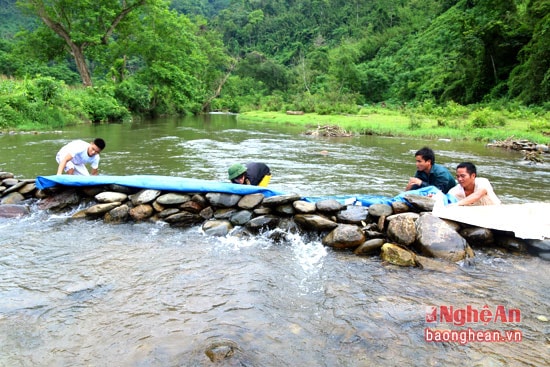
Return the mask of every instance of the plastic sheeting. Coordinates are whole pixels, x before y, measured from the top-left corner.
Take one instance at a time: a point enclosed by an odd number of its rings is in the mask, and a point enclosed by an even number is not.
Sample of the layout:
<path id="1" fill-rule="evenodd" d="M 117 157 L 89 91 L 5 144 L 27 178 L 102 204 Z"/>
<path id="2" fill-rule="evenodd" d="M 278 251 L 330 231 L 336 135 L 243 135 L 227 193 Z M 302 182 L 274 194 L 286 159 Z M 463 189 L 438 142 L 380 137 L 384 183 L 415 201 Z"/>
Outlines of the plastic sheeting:
<path id="1" fill-rule="evenodd" d="M 205 193 L 212 192 L 245 195 L 256 193 L 262 193 L 265 197 L 269 197 L 284 194 L 262 187 L 205 180 L 167 176 L 147 175 L 112 176 L 106 175 L 90 176 L 68 175 L 53 175 L 51 176 L 38 176 L 36 180 L 36 186 L 40 189 L 44 189 L 52 187 L 56 185 L 75 186 L 90 186 L 116 184 L 124 186 L 146 189 L 151 189 L 178 192 L 190 192 Z"/>

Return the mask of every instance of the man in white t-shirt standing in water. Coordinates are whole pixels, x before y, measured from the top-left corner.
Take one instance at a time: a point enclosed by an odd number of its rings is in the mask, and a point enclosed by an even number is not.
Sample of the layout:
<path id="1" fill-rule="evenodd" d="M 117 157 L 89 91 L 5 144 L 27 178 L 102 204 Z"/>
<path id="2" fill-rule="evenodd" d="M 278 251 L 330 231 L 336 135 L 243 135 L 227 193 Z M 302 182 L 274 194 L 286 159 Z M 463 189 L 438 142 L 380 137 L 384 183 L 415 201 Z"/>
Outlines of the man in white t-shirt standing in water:
<path id="1" fill-rule="evenodd" d="M 97 175 L 100 157 L 99 153 L 104 149 L 106 145 L 104 140 L 100 138 L 96 138 L 93 142 L 89 143 L 82 140 L 75 140 L 62 147 L 56 155 L 56 160 L 58 164 L 57 176 L 65 172 L 71 175 L 79 175 L 90 176 L 85 164 L 90 164 L 92 169 L 91 175 Z"/>

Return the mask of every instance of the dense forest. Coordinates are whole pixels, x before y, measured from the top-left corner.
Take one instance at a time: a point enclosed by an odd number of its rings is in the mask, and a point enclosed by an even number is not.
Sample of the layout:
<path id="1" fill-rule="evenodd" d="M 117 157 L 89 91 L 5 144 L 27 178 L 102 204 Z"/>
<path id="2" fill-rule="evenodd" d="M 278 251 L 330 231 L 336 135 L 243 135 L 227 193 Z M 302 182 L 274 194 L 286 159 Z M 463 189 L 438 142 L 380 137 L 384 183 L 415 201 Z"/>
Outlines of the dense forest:
<path id="1" fill-rule="evenodd" d="M 29 110 L 26 119 L 46 118 L 33 103 L 48 107 L 49 113 L 57 118 L 86 118 L 96 121 L 123 119 L 129 113 L 156 115 L 167 114 L 192 114 L 212 110 L 240 111 L 258 109 L 272 111 L 299 110 L 323 114 L 354 113 L 362 106 L 382 103 L 395 106 L 434 105 L 505 105 L 528 106 L 548 111 L 550 94 L 550 0 L 175 0 L 97 0 L 93 2 L 74 0 L 0 0 L 0 127 L 9 125 L 22 109 Z M 54 114 L 60 100 L 75 106 L 74 113 Z"/>

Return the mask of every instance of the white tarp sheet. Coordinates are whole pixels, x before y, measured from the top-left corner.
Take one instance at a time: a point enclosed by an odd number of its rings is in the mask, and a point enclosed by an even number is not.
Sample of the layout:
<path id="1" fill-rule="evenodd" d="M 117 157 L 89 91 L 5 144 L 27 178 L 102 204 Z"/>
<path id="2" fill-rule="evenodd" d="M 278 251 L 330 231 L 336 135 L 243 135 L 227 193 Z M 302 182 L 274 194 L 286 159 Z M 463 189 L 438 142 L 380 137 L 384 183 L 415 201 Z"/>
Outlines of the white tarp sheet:
<path id="1" fill-rule="evenodd" d="M 485 206 L 451 206 L 435 205 L 432 213 L 440 218 L 452 220 L 458 222 L 480 227 L 498 230 L 514 232 L 515 236 L 524 239 L 550 239 L 550 203 L 526 203 L 524 204 L 508 204 Z"/>

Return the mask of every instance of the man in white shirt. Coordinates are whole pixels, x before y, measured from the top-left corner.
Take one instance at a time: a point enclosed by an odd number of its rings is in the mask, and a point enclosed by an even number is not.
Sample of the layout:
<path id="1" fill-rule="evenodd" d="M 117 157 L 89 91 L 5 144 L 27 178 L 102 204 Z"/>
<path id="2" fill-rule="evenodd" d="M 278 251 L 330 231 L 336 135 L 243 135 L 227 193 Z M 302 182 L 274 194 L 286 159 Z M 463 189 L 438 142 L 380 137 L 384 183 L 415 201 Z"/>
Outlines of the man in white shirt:
<path id="1" fill-rule="evenodd" d="M 106 145 L 104 140 L 100 138 L 96 138 L 93 142 L 89 143 L 82 140 L 75 140 L 62 147 L 56 155 L 56 160 L 58 164 L 57 176 L 65 172 L 71 175 L 81 175 L 88 176 L 90 175 L 86 167 L 86 164 L 90 164 L 92 169 L 92 175 L 97 175 L 100 157 L 99 153 L 104 149 Z"/>
<path id="2" fill-rule="evenodd" d="M 457 166 L 456 173 L 456 177 L 459 184 L 449 190 L 448 194 L 452 195 L 457 198 L 458 202 L 453 205 L 463 206 L 468 205 L 497 205 L 502 203 L 496 195 L 488 179 L 477 177 L 477 171 L 475 165 L 469 162 L 462 162 Z"/>

